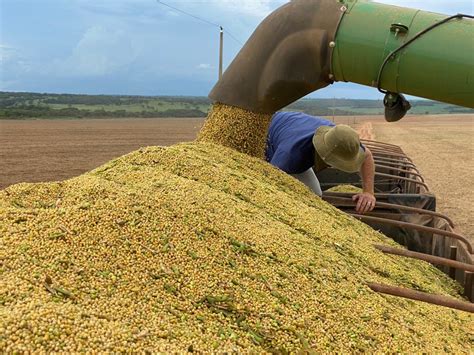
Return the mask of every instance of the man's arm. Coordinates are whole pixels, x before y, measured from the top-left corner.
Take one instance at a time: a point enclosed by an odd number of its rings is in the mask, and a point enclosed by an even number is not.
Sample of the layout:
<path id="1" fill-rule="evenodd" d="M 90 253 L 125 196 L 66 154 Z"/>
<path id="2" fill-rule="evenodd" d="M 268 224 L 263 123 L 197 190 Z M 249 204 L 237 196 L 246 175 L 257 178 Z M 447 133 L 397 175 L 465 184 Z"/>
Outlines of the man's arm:
<path id="1" fill-rule="evenodd" d="M 374 195 L 374 185 L 375 165 L 372 153 L 367 147 L 366 150 L 366 156 L 361 168 L 360 173 L 362 179 L 363 191 L 362 193 L 353 196 L 353 200 L 357 202 L 356 209 L 357 212 L 362 214 L 373 210 L 375 206 L 376 199 Z"/>

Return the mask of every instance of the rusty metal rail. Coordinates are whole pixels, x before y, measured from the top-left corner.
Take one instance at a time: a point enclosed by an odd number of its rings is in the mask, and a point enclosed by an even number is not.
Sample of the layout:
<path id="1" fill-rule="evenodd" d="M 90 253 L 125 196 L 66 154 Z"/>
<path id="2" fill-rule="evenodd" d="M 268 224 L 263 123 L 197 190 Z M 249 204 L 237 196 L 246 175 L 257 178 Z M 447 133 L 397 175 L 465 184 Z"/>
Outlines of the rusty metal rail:
<path id="1" fill-rule="evenodd" d="M 404 168 L 408 170 L 412 170 L 418 174 L 421 174 L 417 167 L 413 165 L 409 164 L 405 164 L 401 163 L 400 162 L 396 163 L 390 161 L 382 160 L 375 158 L 374 161 L 375 164 L 392 166 L 400 169 Z"/>
<path id="2" fill-rule="evenodd" d="M 365 147 L 370 149 L 372 153 L 375 152 L 382 152 L 388 154 L 404 155 L 405 154 L 403 151 L 388 149 L 384 147 L 369 145 L 364 144 Z"/>
<path id="3" fill-rule="evenodd" d="M 473 246 L 465 237 L 453 232 L 446 231 L 435 228 L 425 226 L 421 226 L 416 224 L 405 222 L 388 219 L 381 218 L 349 213 L 350 215 L 364 222 L 372 222 L 384 224 L 389 225 L 395 225 L 395 226 L 407 228 L 434 234 L 459 240 L 465 244 L 470 254 L 473 254 Z"/>
<path id="4" fill-rule="evenodd" d="M 401 167 L 406 167 L 415 170 L 419 173 L 419 171 L 417 168 L 417 167 L 410 163 L 397 162 L 385 161 L 382 159 L 377 159 L 375 156 L 374 161 L 375 163 L 379 163 L 384 164 L 388 166 Z"/>
<path id="5" fill-rule="evenodd" d="M 435 295 L 404 288 L 374 283 L 368 283 L 367 286 L 377 293 L 381 293 L 390 295 L 414 300 L 432 304 L 442 306 L 467 312 L 474 313 L 474 304 L 467 302 L 465 302 L 448 297 L 439 295 Z"/>
<path id="6" fill-rule="evenodd" d="M 452 228 L 454 227 L 454 223 L 449 217 L 445 215 L 440 213 L 418 208 L 401 205 L 380 202 L 376 201 L 375 207 L 378 207 L 388 209 L 394 209 L 402 211 L 412 212 L 420 214 L 428 215 L 446 220 Z M 337 197 L 327 196 L 323 195 L 323 199 L 328 202 L 335 206 L 354 207 L 357 205 L 350 197 Z"/>
<path id="7" fill-rule="evenodd" d="M 365 143 L 370 144 L 377 145 L 387 147 L 391 149 L 395 149 L 401 151 L 403 150 L 398 146 L 394 144 L 372 140 L 366 139 L 361 139 L 361 141 L 364 145 Z"/>
<path id="8" fill-rule="evenodd" d="M 365 138 L 362 138 L 361 141 L 375 143 L 375 144 L 379 144 L 389 146 L 391 146 L 395 148 L 401 148 L 397 145 L 385 142 L 378 141 Z"/>
<path id="9" fill-rule="evenodd" d="M 375 150 L 371 150 L 374 156 L 384 156 L 393 157 L 397 158 L 397 157 L 406 159 L 408 161 L 413 163 L 413 161 L 409 157 L 404 154 L 395 153 L 387 152 L 376 149 Z"/>
<path id="10" fill-rule="evenodd" d="M 429 192 L 429 188 L 424 182 L 417 180 L 404 177 L 396 175 L 388 174 L 383 173 L 375 172 L 375 176 L 389 177 L 395 180 L 400 180 L 405 181 L 418 185 L 422 186 L 425 188 L 426 192 Z"/>
<path id="11" fill-rule="evenodd" d="M 374 160 L 384 160 L 388 162 L 392 162 L 407 165 L 412 166 L 416 169 L 416 165 L 409 161 L 403 159 L 389 158 L 388 158 L 384 156 L 377 156 L 375 153 L 374 156 Z"/>
<path id="12" fill-rule="evenodd" d="M 370 149 L 372 153 L 373 152 L 383 152 L 389 154 L 405 154 L 403 151 L 388 149 L 384 147 L 382 147 L 371 145 L 364 144 L 365 147 Z"/>
<path id="13" fill-rule="evenodd" d="M 355 193 L 339 192 L 323 191 L 323 195 L 325 196 L 344 197 L 352 197 L 354 194 Z M 381 193 L 375 193 L 375 196 L 377 199 L 386 197 L 393 196 L 393 194 L 391 193 L 387 193 L 383 192 Z M 333 185 L 339 185 L 342 183 L 338 183 L 336 184 L 330 184 Z M 411 195 L 420 195 L 418 194 L 408 194 Z"/>
<path id="14" fill-rule="evenodd" d="M 371 148 L 384 149 L 382 150 L 388 151 L 400 153 L 404 153 L 402 149 L 398 148 L 399 149 L 389 146 L 387 146 L 373 143 L 362 140 L 361 139 L 361 143 L 365 146 Z"/>
<path id="15" fill-rule="evenodd" d="M 405 173 L 408 175 L 412 175 L 418 178 L 423 182 L 425 182 L 425 181 L 422 175 L 418 173 L 417 173 L 407 170 L 395 167 L 387 166 L 388 165 L 375 164 L 375 168 L 377 172 L 377 168 L 383 169 L 396 171 L 398 172 Z"/>
<path id="16" fill-rule="evenodd" d="M 362 139 L 361 141 L 364 146 L 382 150 L 389 152 L 394 152 L 402 154 L 405 154 L 402 149 L 398 149 L 388 146 L 386 146 L 378 144 L 364 142 Z"/>
<path id="17" fill-rule="evenodd" d="M 374 245 L 375 248 L 386 254 L 396 255 L 425 261 L 435 265 L 441 265 L 450 267 L 470 272 L 474 272 L 474 265 L 472 264 L 464 263 L 449 259 L 435 256 L 427 254 L 415 252 L 404 249 L 395 248 L 382 245 Z"/>
<path id="18" fill-rule="evenodd" d="M 368 216 L 377 217 L 386 219 L 404 221 L 403 218 L 406 217 L 411 217 L 414 215 L 411 213 L 403 213 L 385 212 L 381 212 L 375 210 L 366 213 L 363 215 Z"/>

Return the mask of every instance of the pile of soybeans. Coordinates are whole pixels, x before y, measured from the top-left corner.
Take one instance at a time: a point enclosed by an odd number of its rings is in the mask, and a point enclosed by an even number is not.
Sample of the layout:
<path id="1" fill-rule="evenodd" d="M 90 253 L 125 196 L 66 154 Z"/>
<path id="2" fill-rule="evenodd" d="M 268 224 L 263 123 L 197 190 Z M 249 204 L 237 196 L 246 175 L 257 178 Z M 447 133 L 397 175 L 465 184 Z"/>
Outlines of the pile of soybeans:
<path id="1" fill-rule="evenodd" d="M 0 350 L 7 353 L 23 351 L 59 351 L 236 352 L 362 351 L 395 352 L 469 352 L 472 345 L 472 317 L 463 312 L 375 293 L 366 286 L 367 281 L 389 284 L 460 298 L 459 288 L 441 272 L 426 263 L 383 254 L 373 248 L 373 243 L 394 245 L 387 238 L 323 202 L 299 182 L 261 160 L 218 145 L 200 142 L 173 146 L 144 148 L 112 161 L 94 171 L 64 182 L 37 184 L 18 184 L 0 192 Z"/>
<path id="2" fill-rule="evenodd" d="M 339 186 L 335 186 L 327 190 L 329 192 L 351 193 L 355 193 L 355 194 L 364 192 L 362 188 L 351 185 L 337 185 Z"/>
<path id="3" fill-rule="evenodd" d="M 215 103 L 212 107 L 206 120 L 198 136 L 197 142 L 209 142 L 231 148 L 254 157 L 264 158 L 265 154 L 267 130 L 273 115 L 255 113 L 247 110 L 218 103 Z"/>

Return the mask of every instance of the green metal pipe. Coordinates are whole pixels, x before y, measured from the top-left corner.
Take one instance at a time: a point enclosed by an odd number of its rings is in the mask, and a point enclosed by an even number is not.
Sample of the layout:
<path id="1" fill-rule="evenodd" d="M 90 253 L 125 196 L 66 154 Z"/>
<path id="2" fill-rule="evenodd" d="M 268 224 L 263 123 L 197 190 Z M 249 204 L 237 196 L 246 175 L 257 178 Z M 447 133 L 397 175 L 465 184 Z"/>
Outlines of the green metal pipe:
<path id="1" fill-rule="evenodd" d="M 385 93 L 385 116 L 388 121 L 395 121 L 403 117 L 410 106 L 400 94 L 408 94 L 467 107 L 474 108 L 474 21 L 469 18 L 454 18 L 429 12 L 381 4 L 364 0 L 292 0 L 268 16 L 258 27 L 208 96 L 214 101 L 260 113 L 273 113 L 311 92 L 322 89 L 336 81 L 346 81 L 376 87 Z M 425 33 L 431 26 L 437 26 Z"/>
<path id="2" fill-rule="evenodd" d="M 414 41 L 388 61 L 381 75 L 380 87 L 390 92 L 403 93 L 467 107 L 474 108 L 474 21 L 470 19 L 454 19 L 435 28 Z M 364 0 L 341 0 L 340 2 L 347 7 L 336 34 L 331 61 L 332 80 L 351 82 L 377 87 L 380 68 L 389 54 L 411 39 L 419 32 L 448 17 L 445 15 L 376 3 Z"/>

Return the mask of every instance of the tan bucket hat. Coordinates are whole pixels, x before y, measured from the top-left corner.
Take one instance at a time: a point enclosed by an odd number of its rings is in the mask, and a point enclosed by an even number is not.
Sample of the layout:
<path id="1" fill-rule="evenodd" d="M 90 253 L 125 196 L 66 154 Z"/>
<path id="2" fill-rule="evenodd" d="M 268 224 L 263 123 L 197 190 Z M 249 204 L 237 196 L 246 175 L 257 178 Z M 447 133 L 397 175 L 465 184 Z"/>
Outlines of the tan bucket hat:
<path id="1" fill-rule="evenodd" d="M 313 144 L 317 153 L 325 163 L 335 168 L 349 173 L 353 173 L 359 171 L 365 159 L 365 151 L 361 148 L 359 137 L 356 131 L 347 125 L 338 125 L 336 126 L 322 126 L 317 129 L 313 138 Z"/>

